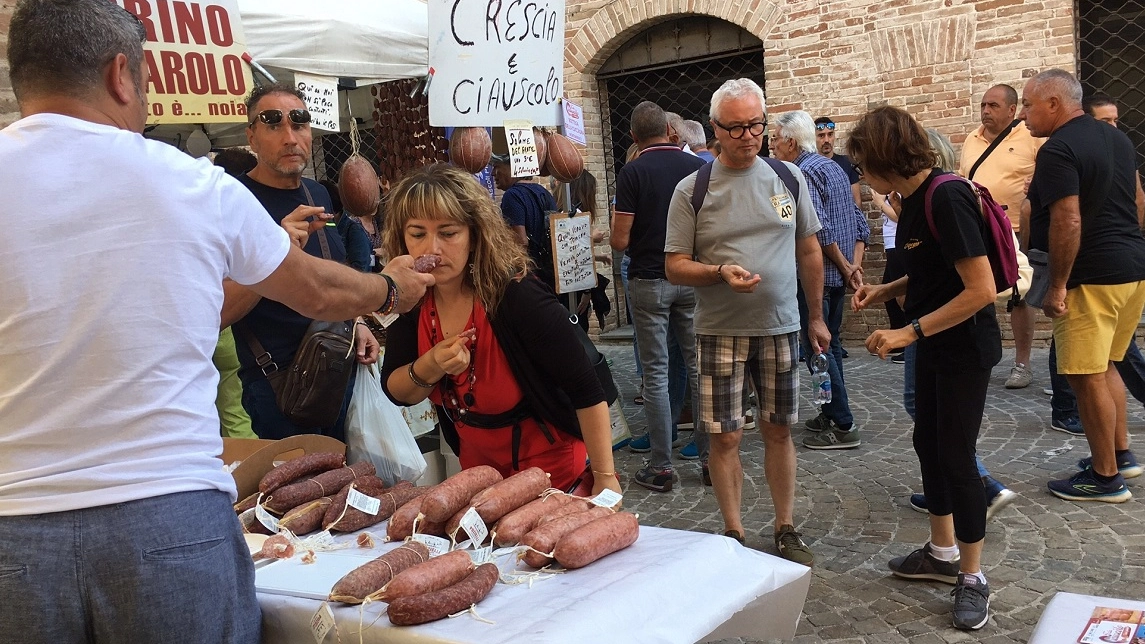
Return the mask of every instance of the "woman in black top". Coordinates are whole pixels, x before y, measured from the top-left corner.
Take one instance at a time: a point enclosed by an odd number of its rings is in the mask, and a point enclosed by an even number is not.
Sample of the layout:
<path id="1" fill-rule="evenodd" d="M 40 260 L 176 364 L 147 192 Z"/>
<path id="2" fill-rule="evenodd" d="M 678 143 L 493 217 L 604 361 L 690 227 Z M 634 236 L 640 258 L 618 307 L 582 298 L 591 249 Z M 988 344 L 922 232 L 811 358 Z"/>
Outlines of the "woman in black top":
<path id="1" fill-rule="evenodd" d="M 941 175 L 924 129 L 904 110 L 883 106 L 865 114 L 851 134 L 847 150 L 858 172 L 879 193 L 899 192 L 903 197 L 896 242 L 906 269 L 906 276 L 887 284 L 862 286 L 852 298 L 855 311 L 905 295 L 905 313 L 912 322 L 902 329 L 878 330 L 867 339 L 868 350 L 884 358 L 893 350 L 917 342 L 915 426 L 913 440 L 919 458 L 931 525 L 931 541 L 907 556 L 894 559 L 888 564 L 894 575 L 909 579 L 930 579 L 955 584 L 954 627 L 977 630 L 987 622 L 989 590 L 980 565 L 985 531 L 986 499 L 975 461 L 975 445 L 980 428 L 991 369 L 1001 358 L 1000 334 L 994 312 L 995 286 L 986 250 L 990 240 L 974 189 L 965 181 L 949 181 L 933 190 L 931 213 L 938 236 L 931 234 L 924 203 L 934 178 Z"/>

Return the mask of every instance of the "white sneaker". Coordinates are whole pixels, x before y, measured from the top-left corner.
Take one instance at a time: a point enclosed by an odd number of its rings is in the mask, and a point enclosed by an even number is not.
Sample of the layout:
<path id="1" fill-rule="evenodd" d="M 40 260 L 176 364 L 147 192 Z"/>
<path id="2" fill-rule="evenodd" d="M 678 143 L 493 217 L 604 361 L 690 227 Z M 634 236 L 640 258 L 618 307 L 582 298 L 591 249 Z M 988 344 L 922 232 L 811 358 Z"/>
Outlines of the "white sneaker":
<path id="1" fill-rule="evenodd" d="M 988 500 L 988 506 L 986 516 L 987 520 L 992 519 L 995 514 L 1014 500 L 1018 495 L 1008 488 L 1004 488 L 992 498 Z"/>
<path id="2" fill-rule="evenodd" d="M 1030 385 L 1032 381 L 1033 373 L 1031 369 L 1025 364 L 1018 363 L 1012 368 L 1009 376 L 1005 383 L 1005 388 L 1010 389 L 1019 389 L 1024 388 Z"/>
<path id="3" fill-rule="evenodd" d="M 1043 388 L 1042 393 L 1047 396 L 1053 396 L 1053 392 L 1054 393 L 1052 388 L 1046 387 L 1048 388 Z"/>

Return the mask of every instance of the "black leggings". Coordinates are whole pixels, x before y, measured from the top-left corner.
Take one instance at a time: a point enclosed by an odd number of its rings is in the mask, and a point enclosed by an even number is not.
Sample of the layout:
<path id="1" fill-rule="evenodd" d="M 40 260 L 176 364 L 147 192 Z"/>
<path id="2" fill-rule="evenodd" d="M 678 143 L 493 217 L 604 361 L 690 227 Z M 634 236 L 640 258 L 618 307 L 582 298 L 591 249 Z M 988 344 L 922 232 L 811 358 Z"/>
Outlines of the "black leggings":
<path id="1" fill-rule="evenodd" d="M 980 428 L 991 370 L 967 368 L 950 369 L 949 365 L 937 364 L 936 357 L 923 340 L 919 345 L 916 364 L 916 413 L 913 443 L 919 459 L 928 511 L 938 517 L 953 513 L 956 538 L 965 543 L 974 543 L 983 539 L 985 534 L 987 504 L 983 485 L 975 461 L 976 443 Z"/>

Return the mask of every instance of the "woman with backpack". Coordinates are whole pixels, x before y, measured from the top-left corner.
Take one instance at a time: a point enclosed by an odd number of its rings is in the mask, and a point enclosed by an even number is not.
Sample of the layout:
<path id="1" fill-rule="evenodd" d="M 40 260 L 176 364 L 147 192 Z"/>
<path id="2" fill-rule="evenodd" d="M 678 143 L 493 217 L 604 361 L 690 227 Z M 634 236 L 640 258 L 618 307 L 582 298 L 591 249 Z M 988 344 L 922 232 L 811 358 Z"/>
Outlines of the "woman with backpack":
<path id="1" fill-rule="evenodd" d="M 852 308 L 857 311 L 905 295 L 905 314 L 912 322 L 902 329 L 876 330 L 867 340 L 867 349 L 885 359 L 890 351 L 916 343 L 914 447 L 919 458 L 930 521 L 931 541 L 909 555 L 889 561 L 892 574 L 907 579 L 928 579 L 954 584 L 953 626 L 976 631 L 989 619 L 989 588 L 981 568 L 986 519 L 987 501 L 975 462 L 975 446 L 981 423 L 991 369 L 1001 359 L 1001 339 L 994 309 L 997 288 L 988 253 L 993 240 L 974 189 L 965 180 L 948 181 L 928 190 L 944 171 L 935 166 L 936 158 L 923 128 L 906 111 L 886 105 L 866 113 L 851 133 L 847 148 L 854 166 L 873 191 L 903 195 L 896 241 L 907 275 L 888 284 L 864 285 L 853 295 Z"/>
<path id="2" fill-rule="evenodd" d="M 390 326 L 382 373 L 383 390 L 398 405 L 412 405 L 428 398 L 436 405 L 443 435 L 459 457 L 463 469 L 483 464 L 495 467 L 505 476 L 535 466 L 551 474 L 551 486 L 565 490 L 589 481 L 594 494 L 606 488 L 621 491 L 613 466 L 610 417 L 602 385 L 567 312 L 549 287 L 532 274 L 525 251 L 504 222 L 499 208 L 471 175 L 450 165 L 438 164 L 411 171 L 394 186 L 388 199 L 383 234 L 385 256 L 437 256 L 432 272 L 436 281 L 418 306 Z"/>

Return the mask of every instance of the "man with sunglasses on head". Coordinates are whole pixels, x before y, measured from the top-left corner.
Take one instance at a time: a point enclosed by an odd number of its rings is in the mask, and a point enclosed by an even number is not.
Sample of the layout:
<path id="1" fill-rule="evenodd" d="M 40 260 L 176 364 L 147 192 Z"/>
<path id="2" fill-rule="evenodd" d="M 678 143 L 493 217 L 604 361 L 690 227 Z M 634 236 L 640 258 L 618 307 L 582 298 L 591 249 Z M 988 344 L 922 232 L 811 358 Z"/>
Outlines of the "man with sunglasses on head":
<path id="1" fill-rule="evenodd" d="M 755 389 L 759 410 L 756 419 L 765 443 L 764 470 L 776 512 L 774 542 L 781 557 L 810 566 L 815 558 L 794 527 L 796 454 L 790 428 L 798 419 L 799 379 L 797 366 L 800 319 L 795 290 L 799 281 L 807 294 L 810 345 L 815 354 L 826 349 L 832 339 L 823 318 L 823 256 L 816 234 L 821 228 L 802 172 L 793 164 L 758 157 L 768 131 L 762 89 L 750 79 L 727 80 L 711 97 L 711 124 L 722 149 L 715 162 L 679 182 L 670 204 L 665 245 L 667 279 L 673 284 L 694 287 L 696 300 L 695 325 L 699 387 L 695 431 L 709 434 L 710 449 L 709 471 L 725 526 L 724 535 L 743 543 L 745 532 L 741 512 L 743 473 L 739 452 L 750 390 Z"/>
<path id="2" fill-rule="evenodd" d="M 310 218 L 322 222 L 330 219 L 335 210 L 329 192 L 318 182 L 302 176 L 309 162 L 312 143 L 311 120 L 300 89 L 281 83 L 256 87 L 246 99 L 248 119 L 247 136 L 249 146 L 259 159 L 256 167 L 238 178 L 267 210 L 274 221 L 281 224 L 284 219 Z M 351 375 L 343 399 L 342 412 L 332 426 L 324 427 L 303 427 L 292 422 L 280 410 L 270 382 L 255 357 L 268 352 L 277 366 L 290 365 L 307 331 L 312 319 L 279 302 L 263 299 L 250 290 L 229 281 L 226 286 L 227 302 L 223 323 L 233 320 L 243 388 L 243 404 L 251 418 L 253 430 L 262 439 L 279 439 L 303 433 L 319 433 L 345 441 L 344 422 L 355 378 Z M 331 261 L 343 263 L 347 260 L 343 239 L 330 220 L 328 225 L 317 227 L 301 247 L 309 255 L 323 258 L 323 234 Z M 354 324 L 358 362 L 370 364 L 376 361 L 379 351 L 377 340 L 364 324 Z"/>
<path id="3" fill-rule="evenodd" d="M 862 208 L 862 201 L 860 185 L 860 176 L 847 156 L 835 153 L 835 137 L 836 125 L 830 117 L 820 117 L 815 119 L 816 145 L 820 154 L 834 161 L 843 169 L 847 176 L 850 184 L 852 197 L 857 207 Z"/>
<path id="4" fill-rule="evenodd" d="M 6 642 L 197 642 L 254 644 L 260 641 L 260 614 L 250 553 L 233 510 L 237 487 L 218 456 L 223 451 L 215 400 L 218 375 L 210 359 L 218 340 L 226 277 L 311 316 L 337 320 L 373 311 L 394 300 L 387 280 L 303 254 L 247 189 L 205 159 L 194 159 L 166 143 L 146 140 L 148 68 L 142 47 L 147 33 L 139 19 L 108 0 L 19 0 L 12 11 L 7 43 L 8 70 L 22 118 L 0 131 L 0 217 L 6 233 L 0 248 L 0 420 L 0 636 Z M 417 274 L 408 255 L 386 269 L 407 286 L 401 301 L 408 310 L 434 278 Z"/>

